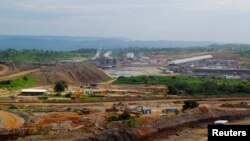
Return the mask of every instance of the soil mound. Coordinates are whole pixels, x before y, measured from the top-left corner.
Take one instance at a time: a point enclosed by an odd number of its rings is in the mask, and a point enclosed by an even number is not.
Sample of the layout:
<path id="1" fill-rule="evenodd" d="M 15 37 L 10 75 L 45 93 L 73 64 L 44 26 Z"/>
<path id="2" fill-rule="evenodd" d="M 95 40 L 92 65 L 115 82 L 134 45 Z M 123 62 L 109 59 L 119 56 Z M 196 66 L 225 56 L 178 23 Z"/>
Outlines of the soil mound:
<path id="1" fill-rule="evenodd" d="M 47 84 L 51 84 L 57 81 L 58 80 L 64 80 L 70 83 L 78 84 L 79 83 L 93 83 L 100 82 L 103 80 L 107 79 L 108 77 L 103 71 L 91 65 L 83 63 L 56 63 L 54 64 L 40 65 L 40 71 L 37 72 L 33 74 L 40 82 L 40 83 L 45 85 Z"/>
<path id="2" fill-rule="evenodd" d="M 80 62 L 62 63 L 22 63 L 12 62 L 10 63 L 6 63 L 3 65 L 8 66 L 9 70 L 8 71 L 5 75 L 4 77 L 8 77 L 8 75 L 13 75 L 18 76 L 20 75 L 14 75 L 31 70 L 39 70 L 37 71 L 31 71 L 31 73 L 30 74 L 34 76 L 38 81 L 40 85 L 47 85 L 52 84 L 57 81 L 60 80 L 64 80 L 71 84 L 88 83 L 95 83 L 100 82 L 108 78 L 108 77 L 103 71 L 92 65 Z M 12 79 L 14 78 L 9 78 Z"/>

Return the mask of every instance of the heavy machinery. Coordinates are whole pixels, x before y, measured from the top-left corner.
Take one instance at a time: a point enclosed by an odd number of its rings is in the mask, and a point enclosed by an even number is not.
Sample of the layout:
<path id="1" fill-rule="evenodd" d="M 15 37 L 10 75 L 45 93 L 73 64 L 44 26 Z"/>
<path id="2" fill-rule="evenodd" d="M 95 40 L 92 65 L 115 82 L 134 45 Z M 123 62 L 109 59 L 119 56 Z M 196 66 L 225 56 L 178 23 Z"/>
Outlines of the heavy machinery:
<path id="1" fill-rule="evenodd" d="M 117 112 L 121 111 L 125 112 L 125 111 L 130 113 L 139 114 L 143 113 L 143 106 L 142 106 L 138 104 L 132 105 L 128 105 L 121 102 L 117 103 L 113 104 L 114 105 L 110 108 L 106 109 L 106 112 Z"/>
<path id="2" fill-rule="evenodd" d="M 106 109 L 106 112 L 112 112 L 125 111 L 127 110 L 127 105 L 121 102 L 117 103 L 113 104 L 114 105 L 110 108 Z"/>
<path id="3" fill-rule="evenodd" d="M 128 112 L 136 114 L 140 114 L 143 113 L 143 106 L 139 105 L 131 105 L 130 107 L 129 105 Z"/>
<path id="4" fill-rule="evenodd" d="M 80 115 L 86 114 L 90 114 L 91 110 L 90 112 L 90 109 L 84 108 L 80 110 L 75 111 Z"/>

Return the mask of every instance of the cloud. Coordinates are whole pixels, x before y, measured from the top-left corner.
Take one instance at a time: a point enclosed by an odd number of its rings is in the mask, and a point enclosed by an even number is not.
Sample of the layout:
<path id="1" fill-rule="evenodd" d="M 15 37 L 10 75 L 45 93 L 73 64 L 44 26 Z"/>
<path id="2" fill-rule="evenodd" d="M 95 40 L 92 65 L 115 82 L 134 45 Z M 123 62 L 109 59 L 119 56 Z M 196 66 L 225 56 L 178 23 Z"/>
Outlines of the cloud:
<path id="1" fill-rule="evenodd" d="M 30 12 L 32 16 L 37 13 L 39 17 L 42 14 L 48 15 L 51 14 L 58 15 L 59 17 L 64 16 L 68 17 L 69 16 L 111 16 L 116 14 L 118 16 L 119 14 L 124 15 L 128 15 L 132 13 L 136 15 L 137 12 L 141 14 L 140 16 L 145 16 L 139 12 L 143 11 L 147 16 L 147 13 L 158 12 L 166 13 L 175 12 L 184 12 L 193 13 L 197 12 L 206 14 L 209 12 L 221 12 L 225 13 L 229 12 L 238 13 L 250 12 L 250 1 L 248 0 L 193 0 L 138 0 L 104 0 L 106 1 L 100 0 L 45 0 L 9 0 L 2 0 L 0 3 L 0 8 L 13 13 L 16 12 L 23 12 L 28 16 Z"/>
<path id="2" fill-rule="evenodd" d="M 0 7 L 0 34 L 7 34 L 11 32 L 11 34 L 49 34 L 78 35 L 113 35 L 124 36 L 136 39 L 155 39 L 190 40 L 210 40 L 229 41 L 233 40 L 246 42 L 246 37 L 250 36 L 246 31 L 250 31 L 250 27 L 248 26 L 250 13 L 250 0 L 0 0 Z"/>

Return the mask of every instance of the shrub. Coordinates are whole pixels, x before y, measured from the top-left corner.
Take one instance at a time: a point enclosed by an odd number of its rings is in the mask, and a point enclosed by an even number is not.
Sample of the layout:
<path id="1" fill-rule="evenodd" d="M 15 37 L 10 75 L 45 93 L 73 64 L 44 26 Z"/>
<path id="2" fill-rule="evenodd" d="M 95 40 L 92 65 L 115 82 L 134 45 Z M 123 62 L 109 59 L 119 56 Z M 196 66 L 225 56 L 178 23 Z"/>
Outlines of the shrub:
<path id="1" fill-rule="evenodd" d="M 53 96 L 55 96 L 60 97 L 61 95 L 62 94 L 58 93 Z"/>
<path id="2" fill-rule="evenodd" d="M 123 112 L 123 113 L 119 115 L 118 119 L 121 120 L 127 120 L 131 119 L 131 116 L 129 112 Z"/>
<path id="3" fill-rule="evenodd" d="M 197 101 L 190 100 L 186 100 L 188 101 L 184 101 L 183 110 L 196 108 L 197 106 L 198 108 L 199 104 Z"/>
<path id="4" fill-rule="evenodd" d="M 17 106 L 13 105 L 11 105 L 10 104 L 9 109 L 17 109 Z"/>
<path id="5" fill-rule="evenodd" d="M 131 120 L 127 120 L 123 121 L 123 124 L 126 126 L 131 128 L 143 125 L 144 123 L 136 121 L 137 120 L 132 119 Z"/>
<path id="6" fill-rule="evenodd" d="M 129 112 L 125 112 L 127 111 L 124 112 L 118 116 L 114 115 L 107 118 L 108 123 L 109 122 L 116 121 L 123 121 L 132 119 L 132 117 Z"/>
<path id="7" fill-rule="evenodd" d="M 25 81 L 28 81 L 28 77 L 26 76 L 25 75 L 22 79 Z"/>
<path id="8" fill-rule="evenodd" d="M 175 115 L 178 115 L 179 114 L 179 110 L 177 108 L 175 111 Z"/>
<path id="9" fill-rule="evenodd" d="M 117 121 L 118 121 L 118 117 L 115 115 L 108 117 L 107 120 L 108 122 Z"/>
<path id="10" fill-rule="evenodd" d="M 12 81 L 10 80 L 3 80 L 5 81 L 0 81 L 0 84 L 5 85 L 10 85 Z"/>
<path id="11" fill-rule="evenodd" d="M 136 125 L 136 124 L 135 120 L 127 120 L 129 121 L 124 121 L 124 124 L 128 127 L 135 127 Z"/>
<path id="12" fill-rule="evenodd" d="M 47 100 L 49 98 L 46 96 L 39 96 L 38 99 L 43 100 Z"/>
<path id="13" fill-rule="evenodd" d="M 65 95 L 66 98 L 70 98 L 72 96 L 72 92 L 70 92 Z"/>

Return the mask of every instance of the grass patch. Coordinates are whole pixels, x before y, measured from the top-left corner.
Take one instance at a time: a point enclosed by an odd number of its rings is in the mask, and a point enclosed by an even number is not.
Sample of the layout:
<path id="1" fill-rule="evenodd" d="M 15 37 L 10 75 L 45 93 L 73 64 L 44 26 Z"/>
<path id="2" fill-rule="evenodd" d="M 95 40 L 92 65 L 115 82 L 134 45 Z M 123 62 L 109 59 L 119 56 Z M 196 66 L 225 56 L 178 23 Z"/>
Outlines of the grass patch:
<path id="1" fill-rule="evenodd" d="M 5 88 L 10 89 L 18 89 L 30 87 L 34 86 L 39 82 L 35 79 L 36 78 L 30 75 L 25 75 L 27 76 L 18 77 L 12 80 L 6 80 L 0 81 L 0 88 L 5 89 Z"/>
<path id="2" fill-rule="evenodd" d="M 20 110 L 18 109 L 20 108 L 15 105 L 1 105 L 0 108 L 0 110 Z"/>
<path id="3" fill-rule="evenodd" d="M 49 94 L 46 96 L 51 97 L 63 97 L 65 96 L 59 93 L 55 93 L 57 94 Z"/>
<path id="4" fill-rule="evenodd" d="M 99 99 L 103 97 L 98 97 L 85 95 L 84 96 L 80 96 L 79 98 L 85 101 L 94 101 Z"/>

